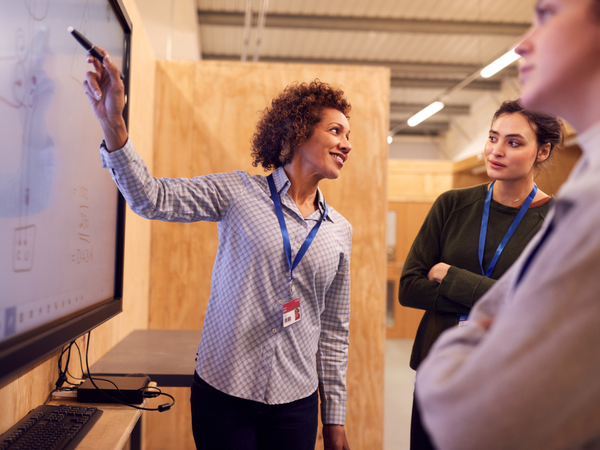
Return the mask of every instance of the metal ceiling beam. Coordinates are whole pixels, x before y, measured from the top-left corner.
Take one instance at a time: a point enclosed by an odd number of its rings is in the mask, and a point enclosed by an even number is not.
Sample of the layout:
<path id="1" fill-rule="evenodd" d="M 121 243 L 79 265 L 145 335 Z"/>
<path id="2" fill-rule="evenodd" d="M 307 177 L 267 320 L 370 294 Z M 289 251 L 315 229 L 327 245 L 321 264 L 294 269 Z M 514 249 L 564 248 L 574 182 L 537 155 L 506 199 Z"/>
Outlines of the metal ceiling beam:
<path id="1" fill-rule="evenodd" d="M 418 33 L 488 35 L 520 36 L 528 30 L 530 24 L 520 23 L 446 21 L 382 18 L 299 15 L 269 14 L 266 23 L 266 27 L 273 28 L 292 28 L 338 30 L 343 31 L 367 31 L 395 33 Z M 204 10 L 198 9 L 198 18 L 200 25 L 236 26 L 244 27 L 244 12 L 225 12 Z M 253 22 L 257 21 L 256 13 Z"/>
<path id="2" fill-rule="evenodd" d="M 448 89 L 457 85 L 462 80 L 448 79 L 436 79 L 391 77 L 391 88 L 409 88 L 432 89 Z M 475 90 L 496 91 L 500 91 L 501 87 L 501 80 L 475 80 L 465 87 L 465 89 Z"/>
<path id="3" fill-rule="evenodd" d="M 334 59 L 298 58 L 288 57 L 279 57 L 261 56 L 261 62 L 293 63 L 306 64 L 328 64 L 351 65 L 374 66 L 390 67 L 392 74 L 392 78 L 410 78 L 401 74 L 411 74 L 411 78 L 416 74 L 421 73 L 429 75 L 442 74 L 450 74 L 458 77 L 453 84 L 458 84 L 463 78 L 481 69 L 481 65 L 435 63 L 417 63 L 389 61 L 356 60 Z M 208 60 L 223 60 L 240 61 L 240 54 L 230 55 L 203 53 L 201 59 Z M 499 72 L 504 76 L 508 76 L 517 77 L 517 72 L 516 67 L 508 67 Z M 480 80 L 489 82 L 491 80 Z"/>
<path id="4" fill-rule="evenodd" d="M 439 121 L 435 121 L 427 120 L 414 127 L 409 127 L 407 126 L 397 131 L 395 135 L 414 135 L 433 136 L 437 136 L 446 132 L 451 128 L 449 122 Z M 401 122 L 390 122 L 390 128 L 392 129 Z"/>
<path id="5" fill-rule="evenodd" d="M 391 102 L 390 105 L 390 113 L 398 113 L 415 114 L 423 109 L 430 104 L 415 104 L 403 103 Z M 450 115 L 470 115 L 470 105 L 450 105 L 445 106 L 441 111 L 445 114 Z"/>

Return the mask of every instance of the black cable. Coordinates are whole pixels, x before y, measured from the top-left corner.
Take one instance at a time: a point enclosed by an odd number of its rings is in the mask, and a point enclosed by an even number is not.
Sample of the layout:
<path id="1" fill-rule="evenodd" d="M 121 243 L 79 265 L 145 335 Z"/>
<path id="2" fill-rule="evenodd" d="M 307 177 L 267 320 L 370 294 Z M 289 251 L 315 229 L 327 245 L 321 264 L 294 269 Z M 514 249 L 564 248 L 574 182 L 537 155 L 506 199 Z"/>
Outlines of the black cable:
<path id="1" fill-rule="evenodd" d="M 80 381 L 84 381 L 85 379 L 84 375 L 85 373 L 82 360 L 81 350 L 77 342 L 73 341 L 70 345 L 74 344 L 77 349 L 80 363 L 80 369 L 82 374 L 82 378 L 77 377 L 70 373 L 68 366 L 65 372 L 69 375 L 74 379 Z M 78 384 L 71 383 L 69 382 L 72 386 L 78 386 Z"/>
<path id="2" fill-rule="evenodd" d="M 112 396 L 97 386 L 91 374 L 89 366 L 89 348 L 91 337 L 91 329 L 88 333 L 88 337 L 86 347 L 85 359 L 86 361 L 87 375 L 90 381 L 94 387 L 98 390 L 105 396 L 111 399 L 116 402 L 139 410 L 150 411 L 156 411 L 163 412 L 169 410 L 175 403 L 174 397 L 168 394 L 160 392 L 159 395 L 163 395 L 170 398 L 172 401 L 172 403 L 166 403 L 161 405 L 157 408 L 146 408 L 137 406 L 123 401 L 117 398 Z M 97 381 L 98 380 L 106 381 L 114 385 L 118 392 L 121 393 L 118 387 L 113 381 L 95 377 Z M 148 389 L 146 387 L 141 389 Z"/>
<path id="3" fill-rule="evenodd" d="M 66 374 L 69 365 L 71 352 L 71 348 L 74 342 L 71 342 L 68 346 L 64 347 L 61 352 L 58 359 L 58 366 L 59 376 L 55 384 L 56 388 L 57 389 L 61 388 L 66 381 L 68 384 L 68 378 Z M 68 352 L 67 360 L 66 365 L 66 369 L 67 370 L 63 371 L 62 366 L 62 361 L 63 355 Z"/>
<path id="4" fill-rule="evenodd" d="M 72 341 L 66 349 L 63 349 L 63 351 L 59 357 L 59 379 L 58 384 L 60 382 L 61 386 L 56 385 L 58 388 L 62 387 L 62 384 L 66 383 L 72 386 L 77 386 L 81 383 L 73 383 L 68 380 L 68 374 L 72 379 L 83 381 L 83 378 L 76 377 L 70 373 L 69 369 L 71 354 L 72 347 L 74 344 L 78 351 L 80 362 L 80 367 L 83 375 L 84 372 L 81 357 L 81 351 L 76 341 Z M 62 356 L 68 351 L 66 366 L 64 372 L 62 369 Z"/>
<path id="5" fill-rule="evenodd" d="M 68 391 L 73 389 L 71 388 L 63 388 L 64 382 L 72 386 L 78 386 L 75 384 L 70 382 L 67 377 L 71 354 L 72 345 L 75 344 L 79 350 L 76 342 L 72 341 L 62 349 L 58 359 L 58 368 L 59 376 L 55 384 L 55 388 L 51 391 L 46 399 L 43 404 L 45 405 L 51 400 L 52 396 L 55 392 Z M 62 363 L 62 359 L 66 352 L 67 358 L 65 369 L 63 372 Z M 80 354 L 80 362 L 81 360 L 81 352 Z"/>

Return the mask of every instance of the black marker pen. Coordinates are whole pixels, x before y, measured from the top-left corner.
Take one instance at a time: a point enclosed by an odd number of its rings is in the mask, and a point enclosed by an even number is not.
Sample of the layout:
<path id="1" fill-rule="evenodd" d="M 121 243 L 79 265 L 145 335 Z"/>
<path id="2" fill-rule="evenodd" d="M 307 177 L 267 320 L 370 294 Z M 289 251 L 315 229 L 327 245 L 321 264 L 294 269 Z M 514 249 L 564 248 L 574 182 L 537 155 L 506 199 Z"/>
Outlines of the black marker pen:
<path id="1" fill-rule="evenodd" d="M 89 53 L 103 64 L 104 57 L 87 38 L 80 33 L 72 27 L 68 27 L 68 30 L 73 36 Z M 124 75 L 119 71 L 120 76 L 121 80 L 124 80 Z"/>

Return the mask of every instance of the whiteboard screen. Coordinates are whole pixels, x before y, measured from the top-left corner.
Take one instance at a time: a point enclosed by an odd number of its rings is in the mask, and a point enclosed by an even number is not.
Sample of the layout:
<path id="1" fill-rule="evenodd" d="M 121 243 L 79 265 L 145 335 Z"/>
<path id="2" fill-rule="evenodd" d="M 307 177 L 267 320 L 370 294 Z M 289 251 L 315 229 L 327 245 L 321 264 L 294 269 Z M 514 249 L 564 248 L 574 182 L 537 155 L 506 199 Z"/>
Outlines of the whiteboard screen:
<path id="1" fill-rule="evenodd" d="M 92 112 L 82 87 L 86 72 L 93 69 L 85 61 L 86 52 L 67 30 L 72 25 L 93 43 L 106 49 L 122 70 L 127 42 L 117 10 L 106 0 L 0 0 L 0 343 L 65 320 L 113 299 L 115 292 L 115 263 L 117 255 L 117 190 L 107 171 L 101 168 L 98 148 L 102 138 L 101 129 Z"/>

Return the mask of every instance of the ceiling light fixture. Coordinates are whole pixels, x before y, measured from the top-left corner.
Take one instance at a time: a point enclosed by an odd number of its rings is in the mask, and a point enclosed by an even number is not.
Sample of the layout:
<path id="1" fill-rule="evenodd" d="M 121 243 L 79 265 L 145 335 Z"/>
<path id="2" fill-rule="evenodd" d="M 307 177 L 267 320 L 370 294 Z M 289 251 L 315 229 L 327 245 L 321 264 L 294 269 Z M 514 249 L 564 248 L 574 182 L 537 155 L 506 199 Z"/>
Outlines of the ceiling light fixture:
<path id="1" fill-rule="evenodd" d="M 502 56 L 481 70 L 480 75 L 484 78 L 488 78 L 492 76 L 512 63 L 520 58 L 520 55 L 515 53 L 514 48 L 507 53 Z"/>
<path id="2" fill-rule="evenodd" d="M 393 142 L 393 137 L 390 135 L 388 135 L 387 139 L 387 143 L 390 144 Z"/>
<path id="3" fill-rule="evenodd" d="M 441 110 L 445 105 L 440 101 L 436 101 L 431 104 L 407 120 L 407 124 L 412 127 L 417 125 Z"/>
<path id="4" fill-rule="evenodd" d="M 464 79 L 452 88 L 448 89 L 441 94 L 438 99 L 445 101 L 454 93 L 462 89 L 481 76 L 487 78 L 491 76 L 509 65 L 521 57 L 515 53 L 513 49 L 481 70 L 473 73 Z M 394 136 L 408 125 L 413 127 L 442 109 L 445 104 L 441 101 L 436 101 L 418 113 L 413 116 L 406 122 L 401 122 L 389 131 L 389 136 Z M 428 110 L 428 114 L 424 113 Z M 494 68 L 492 73 L 492 66 Z"/>

